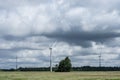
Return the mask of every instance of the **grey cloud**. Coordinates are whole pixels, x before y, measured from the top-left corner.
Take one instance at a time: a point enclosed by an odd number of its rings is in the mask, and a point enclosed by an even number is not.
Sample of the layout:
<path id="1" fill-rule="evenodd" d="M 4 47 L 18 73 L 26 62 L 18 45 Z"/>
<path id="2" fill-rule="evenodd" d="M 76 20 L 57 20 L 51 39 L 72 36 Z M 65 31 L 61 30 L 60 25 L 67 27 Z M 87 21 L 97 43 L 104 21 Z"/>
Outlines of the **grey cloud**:
<path id="1" fill-rule="evenodd" d="M 120 37 L 120 33 L 112 32 L 103 31 L 99 32 L 95 31 L 87 32 L 82 32 L 74 30 L 72 30 L 68 32 L 59 31 L 61 32 L 57 31 L 51 34 L 43 34 L 46 36 L 50 38 L 56 38 L 54 39 L 65 41 L 71 44 L 81 45 L 86 46 L 90 46 L 91 45 L 90 41 L 100 42 L 104 42 L 106 40 L 110 40 L 117 37 Z"/>
<path id="2" fill-rule="evenodd" d="M 12 51 L 0 50 L 0 59 L 10 59 L 14 59 L 16 55 L 16 52 Z M 3 61 L 4 61 L 5 60 L 3 60 Z"/>
<path id="3" fill-rule="evenodd" d="M 115 1 L 111 0 L 99 0 L 101 1 L 94 0 L 88 1 L 90 0 L 83 0 L 85 1 L 79 0 L 74 0 L 76 1 L 69 0 L 69 2 L 70 6 L 75 7 L 82 7 L 80 6 L 94 9 L 98 8 L 96 9 L 103 10 L 109 10 L 107 11 L 117 9 L 119 10 L 120 8 L 119 7 L 119 3 L 120 1 L 118 0 L 113 0 Z M 66 2 L 68 2 L 67 0 Z"/>

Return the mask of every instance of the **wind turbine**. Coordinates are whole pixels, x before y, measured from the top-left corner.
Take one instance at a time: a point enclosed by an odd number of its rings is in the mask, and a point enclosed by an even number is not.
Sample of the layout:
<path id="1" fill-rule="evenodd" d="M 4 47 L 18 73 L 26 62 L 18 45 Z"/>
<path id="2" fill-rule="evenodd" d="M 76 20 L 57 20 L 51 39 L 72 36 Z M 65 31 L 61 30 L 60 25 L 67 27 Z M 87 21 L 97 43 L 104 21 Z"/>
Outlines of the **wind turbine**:
<path id="1" fill-rule="evenodd" d="M 102 45 L 100 48 L 99 59 L 99 67 L 101 67 L 101 66 L 102 58 L 101 60 L 102 56 Z M 101 45 L 103 44 L 102 42 Z"/>
<path id="2" fill-rule="evenodd" d="M 18 58 L 16 54 L 16 71 L 18 68 Z"/>
<path id="3" fill-rule="evenodd" d="M 100 51 L 99 58 L 99 67 L 101 67 L 101 53 Z"/>
<path id="4" fill-rule="evenodd" d="M 56 45 L 57 41 L 56 41 L 49 47 L 50 53 L 50 72 L 52 72 L 52 50 L 55 45 Z"/>

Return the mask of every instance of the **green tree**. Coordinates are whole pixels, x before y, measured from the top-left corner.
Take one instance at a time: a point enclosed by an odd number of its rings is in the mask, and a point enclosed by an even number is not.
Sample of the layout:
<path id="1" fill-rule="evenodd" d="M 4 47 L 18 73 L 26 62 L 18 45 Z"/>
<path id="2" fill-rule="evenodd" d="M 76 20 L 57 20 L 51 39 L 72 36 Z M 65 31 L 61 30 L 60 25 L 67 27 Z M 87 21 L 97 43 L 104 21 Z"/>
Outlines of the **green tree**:
<path id="1" fill-rule="evenodd" d="M 66 59 L 60 61 L 58 67 L 57 71 L 60 72 L 70 72 L 72 67 L 71 60 L 70 61 L 69 57 L 64 58 Z"/>

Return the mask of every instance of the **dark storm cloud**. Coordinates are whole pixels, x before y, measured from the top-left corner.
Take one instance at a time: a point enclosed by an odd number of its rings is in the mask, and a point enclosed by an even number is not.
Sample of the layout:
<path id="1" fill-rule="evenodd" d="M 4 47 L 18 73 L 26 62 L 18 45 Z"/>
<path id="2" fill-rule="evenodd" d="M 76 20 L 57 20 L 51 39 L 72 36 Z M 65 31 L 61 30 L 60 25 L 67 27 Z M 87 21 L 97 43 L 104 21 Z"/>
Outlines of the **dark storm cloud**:
<path id="1" fill-rule="evenodd" d="M 0 37 L 8 41 L 20 41 L 25 40 L 26 37 L 25 36 L 19 37 L 10 35 L 7 35 Z"/>
<path id="2" fill-rule="evenodd" d="M 68 32 L 61 31 L 57 31 L 51 34 L 43 34 L 46 36 L 50 38 L 55 38 L 56 40 L 60 40 L 70 43 L 70 44 L 81 45 L 84 47 L 90 47 L 91 45 L 91 43 L 89 42 L 93 41 L 97 42 L 101 42 L 113 39 L 117 37 L 120 37 L 120 33 L 113 32 L 101 31 L 102 32 L 97 31 L 99 32 L 95 31 L 87 32 L 77 31 L 73 29 L 74 30 L 72 30 Z"/>
<path id="3" fill-rule="evenodd" d="M 16 52 L 14 51 L 10 51 L 3 49 L 5 50 L 1 49 L 3 50 L 0 50 L 0 59 L 12 59 L 10 58 L 14 59 L 16 55 Z"/>
<path id="4" fill-rule="evenodd" d="M 5 49 L 0 49 L 0 51 L 15 51 L 28 50 L 42 50 L 44 49 L 39 49 L 26 47 L 17 47 L 17 48 Z"/>

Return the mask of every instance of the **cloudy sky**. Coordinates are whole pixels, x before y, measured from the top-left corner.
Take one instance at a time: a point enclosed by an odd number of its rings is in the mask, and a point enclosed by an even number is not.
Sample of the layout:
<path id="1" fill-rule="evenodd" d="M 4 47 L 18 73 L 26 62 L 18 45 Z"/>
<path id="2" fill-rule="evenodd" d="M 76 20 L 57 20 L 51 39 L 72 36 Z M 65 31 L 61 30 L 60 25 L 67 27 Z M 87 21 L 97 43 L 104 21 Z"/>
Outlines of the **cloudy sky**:
<path id="1" fill-rule="evenodd" d="M 17 57 L 18 55 L 18 62 L 19 66 L 26 67 L 44 67 L 42 66 L 48 67 L 49 65 L 49 48 L 52 44 L 53 49 L 53 53 L 52 57 L 53 61 L 53 65 L 57 64 L 59 61 L 67 56 L 69 56 L 72 62 L 73 66 L 88 66 L 86 65 L 95 66 L 99 66 L 98 62 L 99 57 L 98 57 L 101 52 L 102 56 L 102 65 L 105 66 L 120 66 L 120 5 L 120 0 L 0 0 L 0 68 L 15 68 L 16 55 Z"/>

